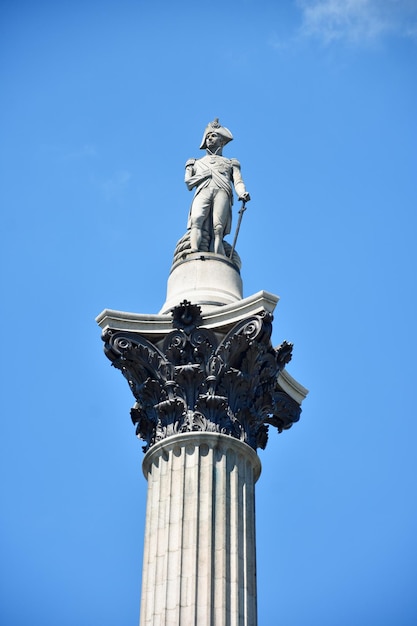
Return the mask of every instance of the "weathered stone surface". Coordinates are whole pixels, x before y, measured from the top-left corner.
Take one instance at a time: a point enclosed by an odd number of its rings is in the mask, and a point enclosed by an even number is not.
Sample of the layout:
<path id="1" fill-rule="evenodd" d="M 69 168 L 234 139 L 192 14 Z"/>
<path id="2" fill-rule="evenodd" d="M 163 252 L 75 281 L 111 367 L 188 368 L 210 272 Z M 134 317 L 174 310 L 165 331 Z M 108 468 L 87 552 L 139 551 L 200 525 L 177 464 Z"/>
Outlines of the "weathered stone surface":
<path id="1" fill-rule="evenodd" d="M 259 314 L 264 310 L 273 313 L 280 297 L 263 290 L 245 298 L 227 305 L 215 307 L 207 312 L 203 303 L 195 298 L 196 292 L 195 290 L 186 293 L 185 299 L 190 300 L 201 307 L 203 316 L 202 327 L 212 329 L 216 332 L 224 333 L 231 329 L 233 325 L 250 316 Z M 140 334 L 157 343 L 167 335 L 172 329 L 172 313 L 146 314 L 120 311 L 111 309 L 104 309 L 95 319 L 104 334 L 107 330 L 123 330 Z M 178 305 L 181 299 L 174 304 Z"/>

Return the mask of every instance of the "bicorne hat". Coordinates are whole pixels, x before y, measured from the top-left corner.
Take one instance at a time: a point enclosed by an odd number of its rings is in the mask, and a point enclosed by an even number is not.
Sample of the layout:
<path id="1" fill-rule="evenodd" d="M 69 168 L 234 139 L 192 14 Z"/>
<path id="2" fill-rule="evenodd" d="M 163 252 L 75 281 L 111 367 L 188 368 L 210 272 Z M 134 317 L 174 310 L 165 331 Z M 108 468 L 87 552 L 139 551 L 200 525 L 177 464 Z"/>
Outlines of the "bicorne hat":
<path id="1" fill-rule="evenodd" d="M 215 120 L 209 123 L 206 128 L 201 142 L 200 149 L 206 149 L 206 137 L 210 132 L 214 132 L 218 133 L 222 137 L 224 141 L 224 145 L 233 140 L 233 136 L 229 129 L 220 125 L 218 117 Z"/>

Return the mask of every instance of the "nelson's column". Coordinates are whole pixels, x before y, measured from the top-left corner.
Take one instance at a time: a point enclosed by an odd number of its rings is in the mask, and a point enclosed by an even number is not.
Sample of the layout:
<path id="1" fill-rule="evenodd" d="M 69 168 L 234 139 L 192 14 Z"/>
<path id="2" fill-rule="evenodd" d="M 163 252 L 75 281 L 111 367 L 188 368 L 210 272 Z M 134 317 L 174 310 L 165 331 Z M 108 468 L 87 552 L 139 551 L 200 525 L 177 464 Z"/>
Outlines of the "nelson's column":
<path id="1" fill-rule="evenodd" d="M 187 160 L 185 178 L 186 186 L 194 192 L 186 233 L 177 244 L 168 281 L 166 301 L 158 314 L 129 313 L 106 309 L 96 319 L 102 330 L 105 354 L 127 380 L 135 400 L 131 415 L 138 437 L 144 440 L 143 471 L 148 484 L 140 621 L 140 626 L 253 626 L 257 624 L 255 536 L 255 484 L 262 468 L 256 450 L 266 447 L 270 424 L 282 432 L 298 420 L 307 390 L 288 374 L 285 367 L 291 358 L 292 344 L 285 341 L 275 348 L 271 344 L 273 312 L 279 298 L 263 290 L 244 299 L 240 274 L 241 261 L 234 247 L 245 205 L 251 199 L 242 180 L 239 161 L 222 156 L 223 147 L 233 139 L 232 134 L 215 119 L 205 130 L 200 148 L 206 151 L 204 158 Z M 233 246 L 224 240 L 231 227 L 233 189 L 242 203 Z"/>

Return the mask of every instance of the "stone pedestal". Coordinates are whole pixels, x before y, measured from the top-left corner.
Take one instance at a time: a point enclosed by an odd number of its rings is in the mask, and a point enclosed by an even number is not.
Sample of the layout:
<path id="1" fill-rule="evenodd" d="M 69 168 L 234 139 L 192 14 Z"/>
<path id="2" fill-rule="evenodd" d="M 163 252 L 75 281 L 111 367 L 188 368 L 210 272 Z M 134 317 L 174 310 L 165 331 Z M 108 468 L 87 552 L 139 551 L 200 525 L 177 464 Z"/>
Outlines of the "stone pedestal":
<path id="1" fill-rule="evenodd" d="M 256 597 L 255 521 L 254 486 L 260 474 L 261 464 L 255 451 L 247 445 L 229 436 L 215 433 L 186 433 L 164 439 L 150 449 L 144 458 L 143 469 L 148 482 L 148 487 L 140 626 L 212 626 L 255 626 L 257 622 Z"/>
<path id="2" fill-rule="evenodd" d="M 199 253 L 189 254 L 183 259 L 175 263 L 171 270 L 167 286 L 167 297 L 160 313 L 165 314 L 185 299 L 194 303 L 198 303 L 204 314 L 217 307 L 239 302 L 242 298 L 242 281 L 238 267 L 225 256 L 207 252 Z"/>

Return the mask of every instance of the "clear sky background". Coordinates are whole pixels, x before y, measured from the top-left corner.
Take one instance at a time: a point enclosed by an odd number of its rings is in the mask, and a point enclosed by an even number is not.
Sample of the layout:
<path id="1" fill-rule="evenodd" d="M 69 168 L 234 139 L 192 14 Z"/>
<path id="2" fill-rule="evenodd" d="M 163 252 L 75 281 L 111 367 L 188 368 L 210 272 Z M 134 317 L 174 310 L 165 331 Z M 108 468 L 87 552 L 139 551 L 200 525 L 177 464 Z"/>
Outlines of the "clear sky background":
<path id="1" fill-rule="evenodd" d="M 176 242 L 184 234 L 191 195 L 183 184 L 184 161 L 202 155 L 198 148 L 205 125 L 216 116 L 235 134 L 224 155 L 238 158 L 251 197 L 238 240 L 245 297 L 263 289 L 281 296 L 274 322 L 274 346 L 285 339 L 296 344 L 288 371 L 310 391 L 299 423 L 280 436 L 272 429 L 267 450 L 259 452 L 264 470 L 257 485 L 257 543 L 259 626 L 414 626 L 417 622 L 417 431 L 416 414 L 417 2 L 413 0 L 249 0 L 203 3 L 127 0 L 44 1 L 2 0 L 1 5 L 1 130 L 2 286 L 1 569 L 0 623 L 5 626 L 133 626 L 138 622 L 146 491 L 141 465 L 143 455 L 128 414 L 134 400 L 124 379 L 105 358 L 95 317 L 105 308 L 156 314 L 165 300 L 167 279 Z"/>

